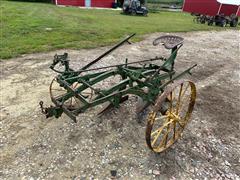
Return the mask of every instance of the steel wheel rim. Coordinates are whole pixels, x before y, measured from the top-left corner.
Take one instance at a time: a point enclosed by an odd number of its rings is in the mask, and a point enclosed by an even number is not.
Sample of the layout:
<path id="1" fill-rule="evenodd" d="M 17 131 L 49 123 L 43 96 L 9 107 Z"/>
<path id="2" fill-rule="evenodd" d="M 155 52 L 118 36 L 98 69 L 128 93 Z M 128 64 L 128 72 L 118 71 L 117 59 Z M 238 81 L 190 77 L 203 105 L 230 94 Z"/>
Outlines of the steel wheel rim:
<path id="1" fill-rule="evenodd" d="M 182 133 L 190 118 L 194 107 L 196 96 L 196 88 L 193 82 L 189 81 L 181 81 L 175 84 L 170 88 L 163 93 L 157 100 L 153 110 L 149 113 L 148 118 L 146 132 L 146 141 L 149 148 L 155 152 L 159 153 L 164 151 L 172 145 L 181 137 Z M 179 107 L 185 105 L 178 104 L 180 96 L 180 103 L 184 95 L 184 87 L 189 91 L 189 93 L 186 98 L 187 100 L 185 104 L 186 106 L 186 111 L 187 112 L 183 113 L 181 108 Z M 162 110 L 162 107 L 167 100 L 169 101 L 169 105 L 164 115 L 159 116 Z M 179 95 L 176 99 L 173 96 L 173 92 L 178 88 L 179 90 Z M 176 101 L 176 104 L 173 102 Z M 181 96 L 180 94 L 181 90 Z"/>

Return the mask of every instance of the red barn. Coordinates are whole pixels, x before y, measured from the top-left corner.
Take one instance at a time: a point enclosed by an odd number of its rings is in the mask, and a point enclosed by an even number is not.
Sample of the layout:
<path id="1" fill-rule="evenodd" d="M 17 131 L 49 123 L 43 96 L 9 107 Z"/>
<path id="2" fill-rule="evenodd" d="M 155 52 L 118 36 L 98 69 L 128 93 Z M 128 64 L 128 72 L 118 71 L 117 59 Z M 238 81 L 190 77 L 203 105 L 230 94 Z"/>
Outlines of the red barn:
<path id="1" fill-rule="evenodd" d="M 91 7 L 99 7 L 108 8 L 112 8 L 113 4 L 114 2 L 115 4 L 115 0 L 55 0 L 55 4 L 58 5 L 74 6 Z"/>
<path id="2" fill-rule="evenodd" d="M 228 16 L 232 14 L 237 14 L 235 15 L 240 16 L 240 0 L 185 0 L 183 6 L 183 11 L 193 13 L 197 13 L 207 15 L 215 16 L 215 15 L 223 13 L 223 14 Z"/>

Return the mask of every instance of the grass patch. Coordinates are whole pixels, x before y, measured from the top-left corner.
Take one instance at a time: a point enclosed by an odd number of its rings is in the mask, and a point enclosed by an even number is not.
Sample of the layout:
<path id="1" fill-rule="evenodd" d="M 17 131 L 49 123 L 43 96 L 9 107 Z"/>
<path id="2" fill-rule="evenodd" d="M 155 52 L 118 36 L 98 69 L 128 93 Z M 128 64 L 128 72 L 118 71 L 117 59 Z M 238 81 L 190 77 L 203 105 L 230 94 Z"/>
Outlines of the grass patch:
<path id="1" fill-rule="evenodd" d="M 135 40 L 141 39 L 141 35 L 156 32 L 180 32 L 215 29 L 221 29 L 223 28 L 211 27 L 206 25 L 196 24 L 192 22 L 192 17 L 188 14 L 177 12 L 168 12 L 150 13 L 148 17 L 132 16 L 121 15 L 119 11 L 85 9 L 81 9 L 73 7 L 58 7 L 51 4 L 14 2 L 8 1 L 1 1 L 1 16 L 0 20 L 1 36 L 0 58 L 4 59 L 18 56 L 22 54 L 40 52 L 63 48 L 79 49 L 84 48 L 91 48 L 101 46 L 109 45 L 114 43 L 124 36 L 136 32 L 138 35 Z"/>

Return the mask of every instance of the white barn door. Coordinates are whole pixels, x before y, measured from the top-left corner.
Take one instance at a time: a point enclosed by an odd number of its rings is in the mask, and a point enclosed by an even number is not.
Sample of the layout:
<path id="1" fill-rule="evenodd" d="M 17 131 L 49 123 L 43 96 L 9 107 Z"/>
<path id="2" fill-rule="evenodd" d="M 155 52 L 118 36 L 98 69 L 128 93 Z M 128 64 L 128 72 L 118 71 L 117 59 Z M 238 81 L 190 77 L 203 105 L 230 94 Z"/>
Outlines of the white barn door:
<path id="1" fill-rule="evenodd" d="M 91 0 L 85 0 L 85 7 L 91 7 Z"/>

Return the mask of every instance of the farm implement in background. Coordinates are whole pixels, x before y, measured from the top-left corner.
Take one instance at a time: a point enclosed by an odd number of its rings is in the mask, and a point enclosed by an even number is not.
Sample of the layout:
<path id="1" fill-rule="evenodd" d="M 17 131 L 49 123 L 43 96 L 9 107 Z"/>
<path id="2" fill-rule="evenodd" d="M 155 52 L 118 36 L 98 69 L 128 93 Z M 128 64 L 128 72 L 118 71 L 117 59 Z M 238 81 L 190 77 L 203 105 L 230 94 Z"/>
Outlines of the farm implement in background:
<path id="1" fill-rule="evenodd" d="M 124 0 L 123 7 L 123 12 L 124 14 L 133 15 L 140 15 L 147 16 L 148 12 L 147 8 L 142 5 L 140 1 L 141 0 Z"/>
<path id="2" fill-rule="evenodd" d="M 224 27 L 228 25 L 231 27 L 236 27 L 238 24 L 238 17 L 234 14 L 229 15 L 231 16 L 225 16 L 224 14 L 220 14 L 215 16 L 204 15 L 200 14 L 191 14 L 195 16 L 194 20 L 192 21 L 203 24 L 207 23 L 210 26 L 214 25 Z"/>
<path id="3" fill-rule="evenodd" d="M 70 67 L 68 54 L 59 55 L 55 55 L 53 62 L 50 68 L 59 74 L 52 80 L 50 87 L 50 97 L 55 106 L 44 107 L 42 100 L 40 103 L 41 111 L 47 118 L 53 116 L 58 118 L 64 113 L 68 116 L 75 122 L 77 122 L 77 116 L 92 107 L 103 104 L 108 105 L 99 112 L 101 113 L 106 111 L 111 107 L 119 107 L 121 103 L 127 100 L 130 95 L 138 96 L 143 101 L 137 109 L 137 113 L 141 113 L 146 107 L 152 107 L 148 117 L 146 131 L 146 141 L 149 148 L 155 152 L 162 152 L 172 145 L 176 140 L 180 138 L 187 123 L 188 123 L 194 107 L 196 96 L 196 88 L 193 82 L 186 80 L 182 80 L 174 81 L 187 74 L 191 74 L 190 72 L 196 65 L 196 64 L 179 73 L 176 72 L 174 66 L 178 51 L 183 46 L 183 38 L 176 36 L 161 36 L 153 41 L 154 47 L 162 43 L 166 49 L 172 50 L 169 57 L 165 58 L 161 56 L 145 60 L 141 60 L 134 62 L 128 62 L 128 58 L 124 63 L 110 66 L 90 68 L 93 65 L 109 54 L 114 50 L 121 46 L 126 42 L 130 43 L 128 40 L 136 34 L 132 34 L 88 64 L 84 66 L 79 70 L 74 70 Z M 105 85 L 104 82 L 110 80 L 114 80 L 115 85 Z M 61 64 L 62 70 L 56 67 Z M 157 61 L 162 61 L 162 63 L 152 63 Z"/>
<path id="4" fill-rule="evenodd" d="M 188 12 L 195 16 L 194 19 L 195 22 L 203 24 L 207 23 L 209 26 L 214 25 L 224 27 L 228 25 L 231 27 L 236 27 L 238 24 L 238 18 L 240 15 L 240 1 L 238 0 L 213 0 L 203 1 L 189 0 L 185 0 L 184 3 L 183 7 L 183 11 Z"/>

